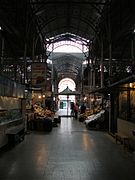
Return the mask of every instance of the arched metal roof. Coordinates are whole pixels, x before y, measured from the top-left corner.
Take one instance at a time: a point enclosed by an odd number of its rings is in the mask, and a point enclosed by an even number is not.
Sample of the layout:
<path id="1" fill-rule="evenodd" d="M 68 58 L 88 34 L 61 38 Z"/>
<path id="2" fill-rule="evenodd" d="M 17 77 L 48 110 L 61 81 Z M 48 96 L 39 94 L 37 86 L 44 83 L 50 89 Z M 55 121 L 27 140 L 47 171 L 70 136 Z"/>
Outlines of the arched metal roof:
<path id="1" fill-rule="evenodd" d="M 23 64 L 26 59 L 32 60 L 32 58 L 44 53 L 44 43 L 53 43 L 64 40 L 75 41 L 77 42 L 79 40 L 84 45 L 88 45 L 92 40 L 93 44 L 93 53 L 96 58 L 100 60 L 101 52 L 101 41 L 103 41 L 103 55 L 105 59 L 114 58 L 118 63 L 129 62 L 135 64 L 133 61 L 135 55 L 133 49 L 134 49 L 132 41 L 134 40 L 134 35 L 133 31 L 135 26 L 135 22 L 134 19 L 135 15 L 134 0 L 126 0 L 122 1 L 112 0 L 18 0 L 0 0 L 0 26 L 2 27 L 2 31 L 0 31 L 0 40 L 4 37 L 5 41 L 4 44 L 5 48 L 1 55 L 2 62 L 6 64 L 12 64 L 12 62 L 19 64 Z M 79 74 L 78 66 L 75 60 L 72 61 L 72 67 L 70 62 L 67 62 L 66 57 L 61 57 L 62 61 L 57 61 L 56 69 L 63 66 L 61 69 L 61 74 L 70 72 L 70 76 L 72 76 L 71 72 L 73 72 L 73 76 L 78 73 L 76 71 L 77 69 Z M 110 55 L 110 43 L 112 50 Z M 2 46 L 2 39 L 0 42 L 0 46 Z M 3 58 L 3 54 L 4 52 L 4 60 Z"/>
<path id="2" fill-rule="evenodd" d="M 83 37 L 87 39 L 91 39 L 94 38 L 97 28 L 101 16 L 102 10 L 107 1 L 103 0 L 90 0 L 92 1 L 84 0 L 67 0 L 69 1 L 61 0 L 51 0 L 47 1 L 39 0 L 30 0 L 30 2 L 33 12 L 34 13 L 36 17 L 38 22 L 39 28 L 42 33 L 46 38 L 53 37 L 60 34 L 68 32 L 75 34 L 81 37 Z"/>
<path id="3" fill-rule="evenodd" d="M 82 44 L 87 45 L 87 41 L 93 40 L 97 33 L 97 28 L 101 17 L 102 11 L 104 7 L 107 3 L 105 0 L 97 0 L 93 1 L 81 0 L 67 0 L 69 1 L 61 0 L 51 0 L 47 1 L 39 0 L 31 0 L 30 2 L 33 12 L 36 17 L 39 29 L 42 35 L 45 39 L 49 39 L 50 43 L 54 43 L 60 41 L 66 40 L 67 41 L 78 41 L 78 40 L 82 42 Z M 59 78 L 69 77 L 75 80 L 78 74 L 79 72 L 80 74 L 82 59 L 81 61 L 75 57 L 66 54 L 65 56 L 62 56 L 54 61 L 54 65 Z"/>
<path id="4" fill-rule="evenodd" d="M 66 78 L 72 78 L 70 79 L 76 80 L 76 78 L 79 72 L 80 73 L 81 73 L 82 61 L 82 59 L 74 55 L 77 55 L 75 54 L 61 53 L 61 56 L 57 56 L 52 59 L 53 63 L 53 65 L 58 75 L 59 79 Z"/>

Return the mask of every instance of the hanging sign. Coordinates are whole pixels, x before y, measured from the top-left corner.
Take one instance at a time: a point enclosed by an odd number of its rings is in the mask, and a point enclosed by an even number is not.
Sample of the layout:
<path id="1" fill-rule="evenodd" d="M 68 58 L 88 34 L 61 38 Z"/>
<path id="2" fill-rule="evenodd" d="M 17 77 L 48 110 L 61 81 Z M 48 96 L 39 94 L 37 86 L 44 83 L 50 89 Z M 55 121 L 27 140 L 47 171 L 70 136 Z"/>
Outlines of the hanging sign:
<path id="1" fill-rule="evenodd" d="M 35 62 L 37 63 L 32 63 L 32 85 L 36 87 L 45 87 L 46 72 L 46 64 L 41 62 Z"/>

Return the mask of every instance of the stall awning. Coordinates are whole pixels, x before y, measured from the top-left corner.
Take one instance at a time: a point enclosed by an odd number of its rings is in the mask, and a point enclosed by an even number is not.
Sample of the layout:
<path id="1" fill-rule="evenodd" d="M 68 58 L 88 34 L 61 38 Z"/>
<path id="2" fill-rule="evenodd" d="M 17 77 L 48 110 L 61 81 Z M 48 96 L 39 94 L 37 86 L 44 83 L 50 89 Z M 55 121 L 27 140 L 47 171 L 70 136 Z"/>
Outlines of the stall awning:
<path id="1" fill-rule="evenodd" d="M 65 89 L 61 92 L 56 94 L 59 95 L 80 95 L 81 93 L 77 91 L 73 91 L 70 89 L 69 88 L 67 85 L 66 89 Z"/>

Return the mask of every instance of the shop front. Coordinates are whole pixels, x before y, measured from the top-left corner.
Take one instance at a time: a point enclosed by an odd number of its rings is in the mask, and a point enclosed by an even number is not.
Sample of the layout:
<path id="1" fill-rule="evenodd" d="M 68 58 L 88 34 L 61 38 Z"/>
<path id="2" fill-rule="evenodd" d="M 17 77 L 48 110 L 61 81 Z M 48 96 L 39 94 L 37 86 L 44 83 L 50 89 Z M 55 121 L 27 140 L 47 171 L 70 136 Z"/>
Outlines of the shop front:
<path id="1" fill-rule="evenodd" d="M 131 150 L 131 148 L 133 149 L 134 136 L 133 133 L 135 129 L 135 76 L 133 75 L 131 76 L 126 78 L 118 82 L 111 85 L 110 87 L 111 107 L 111 129 L 113 134 L 117 134 L 120 137 L 127 137 L 128 141 L 128 145 Z"/>
<path id="2" fill-rule="evenodd" d="M 25 107 L 24 90 L 24 86 L 20 84 L 18 84 L 13 81 L 9 80 L 9 79 L 2 76 L 0 76 L 0 147 L 1 147 L 7 144 L 9 139 L 8 138 L 7 134 L 10 134 L 11 130 L 13 134 L 13 130 L 15 133 L 15 129 L 18 129 L 18 133 L 19 133 L 19 129 L 24 131 L 25 129 Z"/>

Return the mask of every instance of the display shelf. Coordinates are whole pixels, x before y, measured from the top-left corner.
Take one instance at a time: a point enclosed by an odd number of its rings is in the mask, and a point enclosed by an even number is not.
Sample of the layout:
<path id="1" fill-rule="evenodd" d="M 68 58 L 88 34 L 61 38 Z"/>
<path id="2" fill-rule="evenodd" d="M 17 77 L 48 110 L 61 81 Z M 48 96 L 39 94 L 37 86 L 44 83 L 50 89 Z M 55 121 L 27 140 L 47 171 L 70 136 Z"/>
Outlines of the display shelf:
<path id="1" fill-rule="evenodd" d="M 8 110 L 0 110 L 0 125 L 3 124 L 11 122 L 15 120 L 15 121 L 19 119 L 23 119 L 22 118 L 21 110 L 19 109 L 12 109 Z"/>

